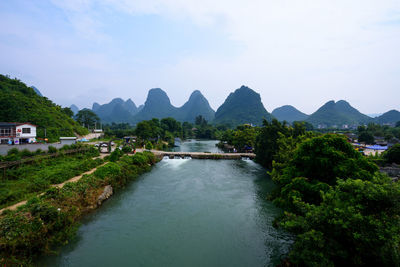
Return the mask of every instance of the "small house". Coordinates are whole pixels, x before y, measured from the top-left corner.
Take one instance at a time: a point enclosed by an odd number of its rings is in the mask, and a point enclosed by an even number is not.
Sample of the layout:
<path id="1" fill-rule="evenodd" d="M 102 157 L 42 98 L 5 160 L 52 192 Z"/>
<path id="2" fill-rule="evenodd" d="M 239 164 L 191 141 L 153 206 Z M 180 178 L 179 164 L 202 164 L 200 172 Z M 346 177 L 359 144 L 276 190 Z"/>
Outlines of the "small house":
<path id="1" fill-rule="evenodd" d="M 25 144 L 32 143 L 36 142 L 36 127 L 38 126 L 28 123 L 6 122 L 0 122 L 0 144 Z"/>

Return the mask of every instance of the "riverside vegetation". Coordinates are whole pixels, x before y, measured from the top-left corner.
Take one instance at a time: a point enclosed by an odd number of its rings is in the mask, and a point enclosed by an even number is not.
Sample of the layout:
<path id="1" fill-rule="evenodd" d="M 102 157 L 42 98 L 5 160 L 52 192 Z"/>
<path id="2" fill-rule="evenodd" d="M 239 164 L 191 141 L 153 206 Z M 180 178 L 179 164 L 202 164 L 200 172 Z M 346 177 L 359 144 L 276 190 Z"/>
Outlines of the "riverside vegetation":
<path id="1" fill-rule="evenodd" d="M 352 147 L 343 136 L 332 134 L 320 134 L 307 132 L 299 126 L 289 127 L 274 120 L 270 122 L 264 121 L 264 125 L 257 136 L 255 144 L 256 160 L 271 170 L 270 174 L 277 187 L 270 197 L 273 202 L 285 212 L 275 220 L 275 226 L 283 228 L 296 235 L 295 241 L 283 264 L 287 266 L 378 266 L 400 266 L 400 185 L 385 175 L 378 172 L 378 167 L 371 159 L 363 156 Z M 400 159 L 392 159 L 398 155 L 399 146 L 395 146 L 383 155 L 383 160 L 395 161 Z"/>
<path id="2" fill-rule="evenodd" d="M 6 169 L 5 175 L 0 182 L 0 208 L 6 207 L 16 202 L 23 200 L 49 188 L 53 184 L 61 183 L 86 171 L 88 171 L 101 164 L 103 160 L 99 158 L 94 159 L 93 157 L 97 157 L 99 154 L 98 150 L 91 146 L 79 145 L 75 145 L 69 146 L 67 145 L 58 150 L 50 145 L 48 154 L 40 150 L 35 152 L 31 152 L 27 150 L 20 151 L 16 149 L 9 150 L 7 155 L 0 160 L 5 161 L 27 159 L 31 159 L 30 164 L 24 164 L 11 167 Z M 65 154 L 69 150 L 76 150 L 79 151 L 72 154 Z"/>
<path id="3" fill-rule="evenodd" d="M 40 254 L 53 252 L 58 246 L 66 243 L 74 236 L 81 217 L 99 205 L 98 198 L 106 186 L 111 186 L 113 190 L 117 190 L 150 169 L 156 160 L 153 154 L 148 152 L 138 153 L 132 156 L 124 155 L 122 151 L 116 150 L 107 158 L 110 162 L 100 167 L 92 174 L 83 176 L 80 180 L 74 183 L 68 183 L 62 188 L 54 187 L 46 190 L 42 195 L 30 198 L 26 204 L 15 211 L 6 210 L 0 217 L 0 264 L 4 266 L 19 265 L 33 265 L 34 259 Z"/>

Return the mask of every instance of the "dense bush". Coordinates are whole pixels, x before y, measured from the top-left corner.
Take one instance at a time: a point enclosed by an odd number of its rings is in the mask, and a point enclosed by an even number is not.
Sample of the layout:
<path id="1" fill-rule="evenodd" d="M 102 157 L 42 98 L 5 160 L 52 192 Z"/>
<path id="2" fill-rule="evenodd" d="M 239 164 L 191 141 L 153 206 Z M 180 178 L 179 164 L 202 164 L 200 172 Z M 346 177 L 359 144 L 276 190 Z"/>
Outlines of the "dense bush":
<path id="1" fill-rule="evenodd" d="M 132 152 L 132 148 L 129 146 L 125 146 L 122 148 L 122 152 L 127 153 L 131 153 Z"/>
<path id="2" fill-rule="evenodd" d="M 48 153 L 56 153 L 57 152 L 57 148 L 56 148 L 52 146 L 48 146 Z"/>
<path id="3" fill-rule="evenodd" d="M 395 163 L 400 164 L 400 144 L 395 144 L 395 145 L 388 149 L 384 154 L 384 159 L 385 159 L 387 163 Z"/>

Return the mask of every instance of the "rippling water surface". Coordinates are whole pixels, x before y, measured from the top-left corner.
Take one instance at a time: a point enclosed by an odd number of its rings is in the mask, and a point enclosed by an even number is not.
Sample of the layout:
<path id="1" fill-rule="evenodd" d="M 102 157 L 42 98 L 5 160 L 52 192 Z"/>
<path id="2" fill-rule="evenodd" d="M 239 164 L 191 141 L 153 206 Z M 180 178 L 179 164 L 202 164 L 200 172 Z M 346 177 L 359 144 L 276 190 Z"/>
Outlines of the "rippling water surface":
<path id="1" fill-rule="evenodd" d="M 77 238 L 61 249 L 59 255 L 43 258 L 39 265 L 56 266 L 275 266 L 282 254 L 286 252 L 291 240 L 288 235 L 272 227 L 272 220 L 279 211 L 266 199 L 266 195 L 274 187 L 265 170 L 253 161 L 235 160 L 214 160 L 166 159 L 157 164 L 150 172 L 143 175 L 137 180 L 105 202 L 101 208 L 85 218 L 78 232 Z M 182 151 L 204 151 L 217 152 L 213 141 L 193 141 L 182 144 Z"/>

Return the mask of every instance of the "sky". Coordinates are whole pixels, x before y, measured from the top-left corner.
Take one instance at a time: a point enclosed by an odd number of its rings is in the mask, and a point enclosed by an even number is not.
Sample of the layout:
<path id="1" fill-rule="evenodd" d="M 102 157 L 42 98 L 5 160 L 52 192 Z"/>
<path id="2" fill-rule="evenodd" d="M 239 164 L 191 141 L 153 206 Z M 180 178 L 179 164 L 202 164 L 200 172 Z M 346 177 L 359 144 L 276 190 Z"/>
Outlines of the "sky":
<path id="1" fill-rule="evenodd" d="M 367 114 L 384 112 L 393 109 L 400 110 L 400 0 L 279 0 L 124 0 L 1 0 L 0 5 L 0 73 L 18 78 L 30 86 L 35 86 L 47 97 L 63 107 L 75 104 L 80 108 L 91 107 L 93 102 L 106 103 L 117 97 L 125 99 L 131 98 L 137 105 L 144 104 L 149 88 L 162 88 L 170 97 L 172 104 L 179 107 L 185 103 L 194 90 L 200 90 L 215 110 L 221 105 L 229 94 L 242 85 L 248 86 L 260 94 L 265 108 L 270 112 L 277 107 L 290 104 L 309 115 L 329 100 L 347 100 L 354 107 Z"/>

